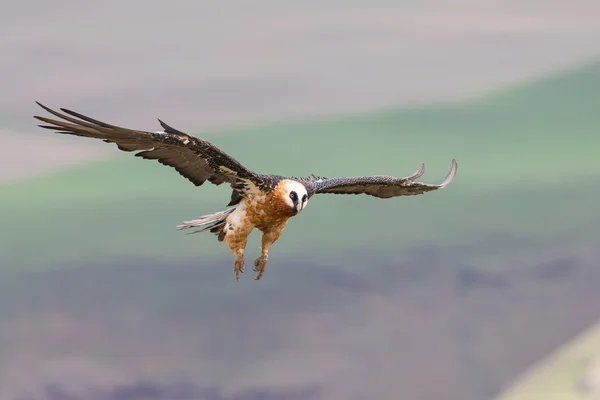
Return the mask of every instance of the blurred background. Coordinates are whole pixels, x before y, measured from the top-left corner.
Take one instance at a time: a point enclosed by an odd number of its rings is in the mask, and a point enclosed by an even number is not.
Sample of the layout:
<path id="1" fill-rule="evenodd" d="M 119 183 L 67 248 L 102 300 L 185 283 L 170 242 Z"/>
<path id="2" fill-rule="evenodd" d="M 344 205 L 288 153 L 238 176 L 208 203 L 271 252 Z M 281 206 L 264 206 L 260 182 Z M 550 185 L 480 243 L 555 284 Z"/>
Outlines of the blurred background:
<path id="1" fill-rule="evenodd" d="M 0 19 L 0 299 L 0 398 L 14 400 L 96 400 L 395 399 L 446 400 L 583 399 L 600 397 L 600 209 L 596 204 L 600 191 L 600 23 L 600 2 L 589 0 L 550 3 L 537 0 L 308 1 L 148 2 L 139 1 L 35 1 L 4 3 Z M 440 183 L 455 157 L 459 163 L 458 176 L 449 188 L 421 196 L 383 200 L 362 196 L 316 196 L 271 250 L 268 272 L 258 283 L 247 274 L 235 282 L 230 251 L 210 234 L 187 236 L 173 228 L 182 221 L 223 209 L 231 194 L 225 186 L 193 186 L 171 169 L 116 150 L 115 145 L 59 135 L 37 128 L 33 115 L 44 115 L 34 99 L 54 108 L 66 107 L 111 123 L 144 130 L 158 130 L 158 117 L 178 129 L 206 138 L 257 172 L 300 176 L 312 173 L 326 176 L 378 174 L 408 175 L 425 162 L 424 182 Z M 249 261 L 259 255 L 259 234 L 253 234 L 246 252 Z"/>

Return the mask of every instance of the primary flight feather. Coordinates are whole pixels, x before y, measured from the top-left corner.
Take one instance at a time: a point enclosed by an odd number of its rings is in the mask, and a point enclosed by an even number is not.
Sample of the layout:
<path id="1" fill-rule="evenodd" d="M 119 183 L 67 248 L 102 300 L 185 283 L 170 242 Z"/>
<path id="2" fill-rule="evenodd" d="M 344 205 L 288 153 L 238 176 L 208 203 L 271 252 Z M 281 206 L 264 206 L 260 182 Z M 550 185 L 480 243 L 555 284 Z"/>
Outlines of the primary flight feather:
<path id="1" fill-rule="evenodd" d="M 424 174 L 424 165 L 411 175 L 405 177 L 377 176 L 326 178 L 312 175 L 302 178 L 295 178 L 276 175 L 255 173 L 207 141 L 195 137 L 173 128 L 159 119 L 163 132 L 153 132 L 129 129 L 105 123 L 70 110 L 61 108 L 62 114 L 36 102 L 42 108 L 61 120 L 38 116 L 33 117 L 46 124 L 38 126 L 61 133 L 99 139 L 109 143 L 115 143 L 120 150 L 136 153 L 138 157 L 156 160 L 162 164 L 172 167 L 181 175 L 199 187 L 207 181 L 217 185 L 227 182 L 233 190 L 226 210 L 203 216 L 179 225 L 178 229 L 200 228 L 190 233 L 209 231 L 228 246 L 235 258 L 234 271 L 237 281 L 244 270 L 244 252 L 249 234 L 256 228 L 262 232 L 261 255 L 254 262 L 255 280 L 260 279 L 265 271 L 270 247 L 281 235 L 289 218 L 295 216 L 307 206 L 309 200 L 313 195 L 322 193 L 341 194 L 365 194 L 380 198 L 420 194 L 445 187 L 455 178 L 458 163 L 453 158 L 451 169 L 442 184 L 434 185 L 413 181 Z"/>

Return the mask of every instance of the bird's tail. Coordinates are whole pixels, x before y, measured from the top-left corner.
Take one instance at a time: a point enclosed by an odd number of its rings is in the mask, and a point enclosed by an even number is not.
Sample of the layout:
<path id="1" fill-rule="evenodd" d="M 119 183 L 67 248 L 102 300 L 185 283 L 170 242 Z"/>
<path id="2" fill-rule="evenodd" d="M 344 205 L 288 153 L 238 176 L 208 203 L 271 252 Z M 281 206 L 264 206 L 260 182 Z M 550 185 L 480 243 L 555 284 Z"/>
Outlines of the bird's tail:
<path id="1" fill-rule="evenodd" d="M 177 230 L 181 230 L 193 228 L 198 227 L 204 227 L 194 231 L 187 234 L 192 234 L 210 230 L 210 232 L 218 236 L 223 232 L 223 228 L 226 223 L 226 219 L 235 209 L 235 207 L 226 210 L 217 212 L 212 214 L 205 215 L 193 220 L 185 221 L 180 225 L 176 227 Z"/>

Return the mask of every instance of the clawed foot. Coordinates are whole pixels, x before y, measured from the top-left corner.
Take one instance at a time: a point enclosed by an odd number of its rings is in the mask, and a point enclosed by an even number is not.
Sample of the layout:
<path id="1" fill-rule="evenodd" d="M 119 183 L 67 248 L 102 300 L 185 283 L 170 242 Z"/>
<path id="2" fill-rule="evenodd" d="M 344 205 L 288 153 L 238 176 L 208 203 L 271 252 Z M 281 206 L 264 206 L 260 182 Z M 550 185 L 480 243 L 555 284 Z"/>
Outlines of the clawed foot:
<path id="1" fill-rule="evenodd" d="M 243 256 L 239 256 L 235 258 L 234 267 L 234 271 L 236 279 L 238 282 L 240 279 L 240 273 L 244 273 L 244 268 L 245 262 Z"/>
<path id="2" fill-rule="evenodd" d="M 256 280 L 260 280 L 262 276 L 263 275 L 267 265 L 267 256 L 261 256 L 254 261 L 254 271 L 259 273 L 253 278 Z"/>

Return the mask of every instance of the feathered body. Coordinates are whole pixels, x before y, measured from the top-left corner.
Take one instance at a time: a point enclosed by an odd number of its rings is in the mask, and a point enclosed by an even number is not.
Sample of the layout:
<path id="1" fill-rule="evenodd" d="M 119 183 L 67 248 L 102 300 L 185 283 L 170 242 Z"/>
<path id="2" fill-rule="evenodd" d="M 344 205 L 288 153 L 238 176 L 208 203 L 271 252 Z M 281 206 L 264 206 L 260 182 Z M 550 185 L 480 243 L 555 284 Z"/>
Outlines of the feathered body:
<path id="1" fill-rule="evenodd" d="M 201 217 L 178 226 L 178 230 L 209 225 L 190 233 L 196 233 L 208 230 L 217 236 L 218 240 L 225 243 L 236 258 L 237 267 L 234 268 L 237 280 L 240 273 L 244 271 L 244 264 L 243 257 L 249 235 L 255 228 L 261 231 L 263 235 L 261 247 L 262 251 L 261 256 L 255 262 L 255 270 L 260 273 L 254 279 L 260 279 L 266 266 L 269 248 L 280 236 L 286 226 L 288 219 L 298 214 L 308 204 L 308 195 L 306 189 L 301 182 L 291 179 L 279 179 L 272 191 L 266 192 L 259 190 L 248 191 L 235 207 L 225 211 Z M 295 204 L 294 199 L 289 197 L 293 192 L 299 200 Z"/>
<path id="2" fill-rule="evenodd" d="M 413 181 L 424 173 L 424 164 L 414 173 L 406 177 L 372 176 L 337 178 L 327 178 L 311 175 L 305 178 L 288 178 L 277 175 L 258 174 L 249 170 L 236 160 L 208 142 L 177 130 L 159 120 L 164 131 L 154 132 L 134 130 L 108 124 L 69 110 L 62 108 L 63 114 L 37 103 L 44 109 L 63 121 L 38 116 L 34 117 L 50 125 L 39 125 L 60 133 L 100 139 L 106 142 L 115 143 L 121 151 L 137 151 L 136 156 L 144 158 L 157 160 L 162 164 L 172 167 L 196 186 L 202 186 L 206 180 L 216 185 L 229 182 L 232 192 L 228 209 L 187 221 L 176 228 L 180 229 L 201 228 L 190 233 L 209 231 L 217 236 L 218 240 L 228 246 L 235 258 L 234 271 L 237 280 L 244 271 L 244 253 L 249 235 L 255 229 L 262 231 L 261 254 L 254 262 L 255 280 L 260 279 L 265 271 L 270 247 L 281 236 L 289 218 L 296 216 L 306 207 L 310 198 L 317 193 L 350 194 L 365 194 L 380 198 L 420 194 L 445 187 L 453 180 L 457 170 L 457 162 L 452 159 L 452 167 L 446 179 L 438 186 Z"/>

